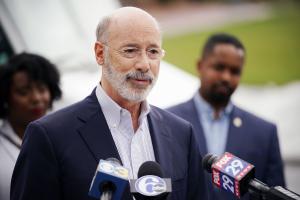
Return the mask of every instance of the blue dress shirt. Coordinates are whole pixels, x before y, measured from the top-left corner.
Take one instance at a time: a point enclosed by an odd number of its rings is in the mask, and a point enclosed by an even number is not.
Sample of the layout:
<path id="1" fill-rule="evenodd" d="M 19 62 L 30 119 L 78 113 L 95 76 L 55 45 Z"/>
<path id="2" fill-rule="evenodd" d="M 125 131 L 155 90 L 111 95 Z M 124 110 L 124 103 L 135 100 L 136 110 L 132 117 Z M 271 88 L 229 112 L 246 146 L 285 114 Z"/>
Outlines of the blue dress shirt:
<path id="1" fill-rule="evenodd" d="M 197 92 L 194 96 L 194 98 L 193 99 L 196 107 L 197 113 L 203 128 L 204 134 L 206 141 L 207 148 L 209 153 L 215 154 L 219 156 L 220 155 L 224 153 L 227 139 L 229 126 L 230 122 L 230 115 L 233 109 L 233 105 L 230 101 L 227 106 L 220 112 L 218 117 L 215 116 L 215 112 L 213 108 L 209 103 L 205 101 L 201 95 Z"/>

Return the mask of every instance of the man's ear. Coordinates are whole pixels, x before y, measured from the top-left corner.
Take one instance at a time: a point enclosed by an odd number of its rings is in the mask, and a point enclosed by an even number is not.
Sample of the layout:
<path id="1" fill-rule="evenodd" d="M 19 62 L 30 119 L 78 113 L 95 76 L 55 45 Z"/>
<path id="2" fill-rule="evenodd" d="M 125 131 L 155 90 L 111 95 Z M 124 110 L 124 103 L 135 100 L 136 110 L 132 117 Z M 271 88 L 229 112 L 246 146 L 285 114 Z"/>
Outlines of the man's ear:
<path id="1" fill-rule="evenodd" d="M 104 45 L 100 42 L 96 41 L 98 42 L 95 42 L 94 49 L 96 60 L 99 65 L 103 65 L 104 63 Z"/>
<path id="2" fill-rule="evenodd" d="M 199 75 L 199 78 L 202 70 L 203 65 L 203 61 L 200 57 L 197 61 L 197 65 L 196 65 L 198 77 Z"/>

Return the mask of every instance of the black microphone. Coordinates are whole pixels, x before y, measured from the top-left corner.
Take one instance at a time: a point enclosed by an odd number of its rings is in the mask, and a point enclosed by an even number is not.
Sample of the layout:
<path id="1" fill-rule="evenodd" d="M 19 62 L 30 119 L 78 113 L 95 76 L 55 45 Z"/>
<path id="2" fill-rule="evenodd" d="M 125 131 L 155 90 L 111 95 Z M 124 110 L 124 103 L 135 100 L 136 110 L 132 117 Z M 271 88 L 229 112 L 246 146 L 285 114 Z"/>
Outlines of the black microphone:
<path id="1" fill-rule="evenodd" d="M 172 190 L 171 183 L 171 179 L 169 178 L 162 178 L 162 171 L 160 166 L 157 162 L 151 161 L 147 161 L 141 165 L 138 172 L 138 179 L 136 179 L 130 180 L 130 188 L 131 192 L 136 199 L 137 200 L 166 200 L 169 194 Z"/>
<path id="2" fill-rule="evenodd" d="M 89 196 L 102 200 L 120 200 L 124 191 L 124 190 L 128 183 L 128 170 L 122 166 L 121 165 L 118 159 L 114 158 L 110 158 L 106 160 L 100 160 L 94 177 L 91 184 L 89 192 Z"/>
<path id="3" fill-rule="evenodd" d="M 239 198 L 249 191 L 251 197 L 255 199 L 262 200 L 300 200 L 300 196 L 297 194 L 280 186 L 272 187 L 271 188 L 264 183 L 260 181 L 255 178 L 255 167 L 251 164 L 237 157 L 230 153 L 226 152 L 220 157 L 212 154 L 208 154 L 203 157 L 202 164 L 203 168 L 210 173 L 212 173 L 212 180 L 214 185 L 226 191 L 231 193 Z"/>

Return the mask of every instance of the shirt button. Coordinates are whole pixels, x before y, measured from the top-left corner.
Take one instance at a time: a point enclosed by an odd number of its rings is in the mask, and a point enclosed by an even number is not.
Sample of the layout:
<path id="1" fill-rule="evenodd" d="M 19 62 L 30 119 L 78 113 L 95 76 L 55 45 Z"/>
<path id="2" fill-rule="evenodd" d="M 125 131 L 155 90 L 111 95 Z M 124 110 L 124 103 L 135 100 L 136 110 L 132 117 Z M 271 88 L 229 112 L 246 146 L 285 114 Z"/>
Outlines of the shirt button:
<path id="1" fill-rule="evenodd" d="M 112 123 L 112 127 L 115 128 L 118 126 L 114 123 L 113 125 Z"/>

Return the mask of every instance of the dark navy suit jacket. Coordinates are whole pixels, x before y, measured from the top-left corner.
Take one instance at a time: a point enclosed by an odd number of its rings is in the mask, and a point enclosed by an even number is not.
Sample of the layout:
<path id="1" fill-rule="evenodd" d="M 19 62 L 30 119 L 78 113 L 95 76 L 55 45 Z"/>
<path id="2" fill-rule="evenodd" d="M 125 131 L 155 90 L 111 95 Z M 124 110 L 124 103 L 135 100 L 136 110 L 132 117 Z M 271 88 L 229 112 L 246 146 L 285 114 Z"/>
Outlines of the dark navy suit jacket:
<path id="1" fill-rule="evenodd" d="M 254 165 L 255 167 L 255 177 L 270 186 L 280 185 L 285 186 L 283 171 L 283 165 L 280 152 L 276 126 L 275 125 L 255 116 L 254 115 L 235 106 L 230 117 L 230 122 L 225 152 L 229 152 L 246 161 Z M 168 110 L 188 121 L 193 125 L 196 138 L 202 156 L 207 154 L 207 148 L 202 126 L 199 119 L 193 99 L 192 99 L 184 103 L 168 108 Z M 210 198 L 215 200 L 219 199 L 226 200 L 226 199 L 230 200 L 234 199 L 232 195 L 225 192 L 221 192 L 212 186 L 211 175 L 207 173 L 209 190 L 215 192 L 210 192 Z M 233 120 L 236 118 L 240 118 L 242 122 L 240 127 L 234 125 Z M 242 199 L 249 199 L 248 194 Z"/>
<path id="2" fill-rule="evenodd" d="M 93 93 L 81 102 L 68 107 L 42 118 L 30 124 L 27 129 L 20 154 L 15 167 L 12 180 L 11 195 L 11 200 L 82 200 L 93 199 L 88 196 L 89 187 L 100 159 L 106 159 L 112 157 L 121 160 L 100 106 L 98 102 L 94 90 Z M 184 120 L 168 112 L 152 106 L 148 119 L 153 146 L 156 160 L 161 166 L 164 177 L 168 177 L 172 178 L 172 183 L 173 191 L 169 199 L 175 200 L 194 199 L 206 199 L 206 186 L 204 182 L 204 174 L 201 168 L 201 156 L 198 150 L 193 134 L 192 125 Z M 128 187 L 125 191 L 122 199 L 132 199 Z"/>

